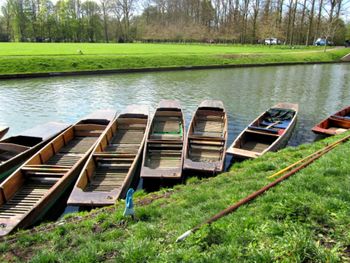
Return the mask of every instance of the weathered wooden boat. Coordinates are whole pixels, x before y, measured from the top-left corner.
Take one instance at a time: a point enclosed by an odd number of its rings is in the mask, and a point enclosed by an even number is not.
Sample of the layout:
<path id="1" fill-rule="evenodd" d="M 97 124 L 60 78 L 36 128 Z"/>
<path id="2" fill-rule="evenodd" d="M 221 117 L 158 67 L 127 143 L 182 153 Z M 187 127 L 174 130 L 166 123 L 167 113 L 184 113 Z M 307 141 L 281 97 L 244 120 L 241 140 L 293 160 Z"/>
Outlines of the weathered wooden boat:
<path id="1" fill-rule="evenodd" d="M 43 217 L 50 208 L 64 192 L 76 179 L 88 156 L 91 152 L 98 139 L 115 117 L 115 111 L 98 111 L 70 127 L 51 141 L 5 180 L 0 186 L 0 236 L 6 235 L 17 228 L 23 228 L 31 225 Z"/>
<path id="2" fill-rule="evenodd" d="M 341 110 L 330 116 L 313 127 L 312 130 L 315 133 L 325 135 L 333 135 L 340 134 L 349 130 L 350 128 L 350 106 L 348 106 Z"/>
<path id="3" fill-rule="evenodd" d="M 225 158 L 227 138 L 227 115 L 222 101 L 214 100 L 204 100 L 198 107 L 192 118 L 186 138 L 184 164 L 184 169 L 194 170 L 212 174 L 215 174 L 223 171 Z"/>
<path id="4" fill-rule="evenodd" d="M 99 140 L 93 151 L 80 174 L 78 179 L 68 200 L 68 205 L 89 206 L 99 206 L 112 205 L 120 198 L 125 198 L 126 193 L 133 179 L 138 164 L 141 159 L 149 122 L 149 110 L 148 106 L 136 105 L 130 105 L 121 113 Z"/>
<path id="5" fill-rule="evenodd" d="M 48 123 L 39 125 L 35 127 L 25 131 L 15 136 L 9 137 L 0 141 L 0 183 L 10 174 L 21 164 L 32 156 L 36 152 L 45 145 L 49 141 L 69 127 L 69 125 L 61 123 L 53 122 Z"/>
<path id="6" fill-rule="evenodd" d="M 0 127 L 0 139 L 8 132 L 9 128 L 10 127 Z"/>
<path id="7" fill-rule="evenodd" d="M 153 117 L 146 141 L 143 156 L 143 160 L 141 170 L 141 177 L 144 179 L 181 179 L 182 175 L 183 161 L 184 123 L 184 116 L 179 102 L 175 100 L 162 100 L 159 104 Z"/>
<path id="8" fill-rule="evenodd" d="M 256 119 L 244 130 L 241 133 L 235 140 L 232 145 L 228 148 L 227 153 L 233 155 L 234 157 L 243 159 L 248 158 L 255 158 L 269 151 L 276 151 L 285 146 L 289 139 L 296 124 L 298 112 L 298 105 L 289 103 L 279 103 L 263 113 Z"/>

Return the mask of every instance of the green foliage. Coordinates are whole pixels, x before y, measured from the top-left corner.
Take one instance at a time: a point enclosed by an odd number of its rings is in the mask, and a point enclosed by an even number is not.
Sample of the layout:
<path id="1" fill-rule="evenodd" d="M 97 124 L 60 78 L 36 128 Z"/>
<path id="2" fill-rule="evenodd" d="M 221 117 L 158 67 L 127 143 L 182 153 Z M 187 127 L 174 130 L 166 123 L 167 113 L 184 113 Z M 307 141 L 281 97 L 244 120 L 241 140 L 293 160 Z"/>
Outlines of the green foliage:
<path id="1" fill-rule="evenodd" d="M 135 200 L 136 222 L 129 218 L 123 218 L 123 205 L 116 205 L 113 212 L 102 211 L 95 216 L 91 215 L 83 221 L 72 222 L 56 227 L 52 230 L 31 234 L 20 233 L 15 243 L 2 243 L 0 247 L 0 261 L 7 259 L 23 261 L 30 259 L 35 262 L 95 262 L 112 260 L 118 262 L 273 262 L 341 262 L 349 260 L 350 236 L 348 230 L 350 223 L 350 194 L 348 190 L 350 183 L 350 165 L 348 158 L 350 151 L 350 141 L 339 146 L 298 173 L 245 206 L 211 224 L 205 226 L 181 243 L 175 243 L 176 238 L 182 233 L 207 219 L 233 203 L 271 182 L 268 176 L 345 135 L 343 135 L 295 148 L 288 148 L 277 153 L 269 153 L 255 160 L 250 160 L 233 165 L 229 171 L 212 178 L 200 180 L 190 179 L 190 182 L 176 190 L 163 189 L 159 192 L 146 195 L 143 191 Z M 156 198 L 142 206 L 138 204 L 143 201 L 150 200 L 156 195 L 164 195 L 164 198 Z M 86 215 L 79 213 L 80 218 Z"/>

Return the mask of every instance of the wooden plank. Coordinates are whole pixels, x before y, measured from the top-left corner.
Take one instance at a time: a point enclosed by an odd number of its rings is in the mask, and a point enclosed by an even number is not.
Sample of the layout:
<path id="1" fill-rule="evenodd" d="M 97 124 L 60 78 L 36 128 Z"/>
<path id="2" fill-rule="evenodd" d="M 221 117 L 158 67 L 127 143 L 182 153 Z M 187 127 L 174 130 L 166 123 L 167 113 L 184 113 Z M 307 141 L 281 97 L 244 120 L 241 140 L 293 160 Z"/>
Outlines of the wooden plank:
<path id="1" fill-rule="evenodd" d="M 105 130 L 106 126 L 105 125 L 95 124 L 76 124 L 78 125 L 74 125 L 74 130 L 75 132 L 80 131 L 101 131 Z"/>
<path id="2" fill-rule="evenodd" d="M 31 148 L 29 147 L 17 144 L 9 143 L 0 143 L 0 151 L 7 151 L 17 153 L 19 153 L 27 150 Z"/>
<path id="3" fill-rule="evenodd" d="M 247 129 L 249 130 L 246 130 L 246 132 L 256 134 L 265 135 L 273 137 L 280 137 L 280 135 L 266 132 L 261 131 L 251 130 Z"/>

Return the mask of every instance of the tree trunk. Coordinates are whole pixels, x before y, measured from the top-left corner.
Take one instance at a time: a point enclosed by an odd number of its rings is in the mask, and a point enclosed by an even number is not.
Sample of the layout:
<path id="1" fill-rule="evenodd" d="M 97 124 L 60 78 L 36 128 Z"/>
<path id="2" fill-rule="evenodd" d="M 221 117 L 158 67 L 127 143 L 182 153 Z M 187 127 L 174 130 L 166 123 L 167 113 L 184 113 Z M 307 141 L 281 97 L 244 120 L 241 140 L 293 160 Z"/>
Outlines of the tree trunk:
<path id="1" fill-rule="evenodd" d="M 291 30 L 290 41 L 290 45 L 293 45 L 294 38 L 295 22 L 296 11 L 298 2 L 298 0 L 295 0 L 295 2 L 292 15 L 291 27 L 292 25 Z"/>
<path id="2" fill-rule="evenodd" d="M 320 0 L 318 12 L 317 22 L 315 34 L 314 39 L 314 42 L 318 36 L 320 28 L 321 19 L 322 11 L 323 4 L 323 0 Z"/>
<path id="3" fill-rule="evenodd" d="M 312 4 L 310 13 L 309 18 L 309 23 L 307 32 L 305 45 L 307 46 L 309 45 L 309 41 L 310 37 L 313 24 L 314 10 L 315 4 L 315 0 L 312 0 Z"/>

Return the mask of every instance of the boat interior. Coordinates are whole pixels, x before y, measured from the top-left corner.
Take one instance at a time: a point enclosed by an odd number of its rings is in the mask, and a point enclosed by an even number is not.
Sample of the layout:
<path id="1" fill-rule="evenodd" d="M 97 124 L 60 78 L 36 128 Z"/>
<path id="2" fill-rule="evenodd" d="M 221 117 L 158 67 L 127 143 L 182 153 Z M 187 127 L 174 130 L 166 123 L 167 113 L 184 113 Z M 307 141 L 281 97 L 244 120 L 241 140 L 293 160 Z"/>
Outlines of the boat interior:
<path id="1" fill-rule="evenodd" d="M 118 118 L 109 129 L 102 140 L 97 147 L 84 172 L 77 185 L 80 188 L 85 192 L 107 192 L 122 187 L 138 153 L 146 131 L 148 122 L 148 115 L 134 115 L 129 114 Z"/>
<path id="2" fill-rule="evenodd" d="M 106 127 L 105 125 L 90 123 L 79 124 L 79 123 L 65 131 L 36 154 L 17 171 L 4 181 L 0 188 L 0 224 L 2 219 L 9 219 L 21 217 L 30 211 L 50 190 L 54 185 L 76 165 L 93 145 Z"/>
<path id="3" fill-rule="evenodd" d="M 343 116 L 333 115 L 329 118 L 321 123 L 319 126 L 324 129 L 327 129 L 336 133 L 339 133 L 347 131 L 349 128 L 350 130 L 350 113 L 349 116 Z"/>
<path id="4" fill-rule="evenodd" d="M 236 148 L 259 153 L 263 152 L 281 136 L 289 126 L 296 112 L 294 110 L 286 109 L 273 108 L 266 112 L 259 118 L 249 126 L 234 146 Z"/>
<path id="5" fill-rule="evenodd" d="M 145 166 L 152 169 L 163 168 L 177 167 L 181 166 L 182 153 L 183 149 L 183 132 L 184 132 L 182 111 L 179 109 L 170 109 L 162 108 L 157 110 L 153 119 L 150 129 L 146 152 Z"/>
<path id="6" fill-rule="evenodd" d="M 189 129 L 187 153 L 187 157 L 195 162 L 216 162 L 221 160 L 223 156 L 223 152 L 225 151 L 225 140 L 226 136 L 225 131 L 226 129 L 225 124 L 226 126 L 225 114 L 223 109 L 203 108 L 199 108 L 196 112 L 191 125 Z"/>
<path id="7" fill-rule="evenodd" d="M 37 144 L 42 142 L 42 138 L 25 136 L 13 136 L 15 137 L 10 137 L 4 140 L 0 141 L 0 164 L 12 158 L 21 153 L 26 151 L 32 147 L 36 146 Z"/>

